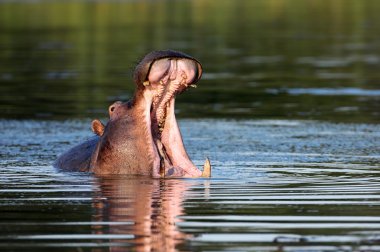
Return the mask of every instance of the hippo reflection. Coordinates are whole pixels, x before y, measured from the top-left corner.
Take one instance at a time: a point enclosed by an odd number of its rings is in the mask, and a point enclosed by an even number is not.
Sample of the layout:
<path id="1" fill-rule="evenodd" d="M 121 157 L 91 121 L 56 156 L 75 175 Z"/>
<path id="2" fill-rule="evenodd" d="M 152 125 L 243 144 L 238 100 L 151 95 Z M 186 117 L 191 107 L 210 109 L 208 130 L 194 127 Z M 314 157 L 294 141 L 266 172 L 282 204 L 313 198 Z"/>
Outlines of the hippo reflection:
<path id="1" fill-rule="evenodd" d="M 186 242 L 190 235 L 182 232 L 178 229 L 177 225 L 181 222 L 180 216 L 184 214 L 183 203 L 186 198 L 186 193 L 191 186 L 203 185 L 200 181 L 195 182 L 183 180 L 154 180 L 143 177 L 139 177 L 133 178 L 120 176 L 116 177 L 104 176 L 96 179 L 94 190 L 95 192 L 93 200 L 92 233 L 99 235 L 105 235 L 109 237 L 108 243 L 110 247 L 107 251 L 177 251 L 176 247 Z"/>
<path id="2" fill-rule="evenodd" d="M 98 120 L 92 121 L 92 129 L 98 135 L 72 148 L 57 159 L 55 166 L 63 170 L 72 171 L 88 171 L 97 174 L 115 174 L 148 175 L 154 177 L 211 177 L 211 167 L 207 158 L 202 173 L 190 160 L 184 146 L 179 128 L 174 114 L 175 96 L 192 86 L 199 80 L 202 74 L 201 64 L 194 58 L 183 53 L 168 50 L 166 51 L 155 51 L 146 55 L 136 67 L 134 73 L 134 81 L 137 87 L 133 98 L 127 102 L 116 102 L 109 107 L 109 121 L 105 126 Z"/>

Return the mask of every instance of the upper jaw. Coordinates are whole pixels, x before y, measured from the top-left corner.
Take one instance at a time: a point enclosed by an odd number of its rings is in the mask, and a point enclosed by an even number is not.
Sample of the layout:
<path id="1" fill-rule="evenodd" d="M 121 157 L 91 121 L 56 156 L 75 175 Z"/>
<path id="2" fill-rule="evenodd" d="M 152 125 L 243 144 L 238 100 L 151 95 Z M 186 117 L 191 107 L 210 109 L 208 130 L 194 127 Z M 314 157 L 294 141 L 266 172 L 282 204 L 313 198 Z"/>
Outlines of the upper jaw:
<path id="1" fill-rule="evenodd" d="M 184 91 L 191 85 L 196 83 L 201 78 L 202 72 L 202 66 L 196 59 L 184 53 L 170 50 L 165 50 L 163 51 L 154 51 L 146 55 L 137 66 L 134 72 L 134 80 L 138 88 L 138 91 L 148 92 L 152 103 L 150 110 L 151 114 L 152 124 L 163 125 L 166 117 L 166 109 L 171 99 L 174 99 L 175 95 Z"/>
<path id="2" fill-rule="evenodd" d="M 196 69 L 196 73 L 192 82 L 193 83 L 198 82 L 202 75 L 202 66 L 200 62 L 196 59 L 184 53 L 171 50 L 164 50 L 160 51 L 154 51 L 146 55 L 140 62 L 136 67 L 134 71 L 134 81 L 138 88 L 139 89 L 144 89 L 147 79 L 148 81 L 148 76 L 152 73 L 152 69 L 154 65 L 158 62 L 163 59 L 183 59 L 188 60 L 194 62 Z"/>

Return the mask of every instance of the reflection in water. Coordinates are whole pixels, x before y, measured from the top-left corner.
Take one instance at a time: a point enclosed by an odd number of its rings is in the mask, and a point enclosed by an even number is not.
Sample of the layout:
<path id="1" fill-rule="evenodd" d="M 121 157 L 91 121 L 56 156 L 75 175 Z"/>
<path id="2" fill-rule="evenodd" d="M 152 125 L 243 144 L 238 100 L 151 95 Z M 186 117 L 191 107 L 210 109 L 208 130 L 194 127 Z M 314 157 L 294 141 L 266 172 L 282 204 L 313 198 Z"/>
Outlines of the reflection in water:
<path id="1" fill-rule="evenodd" d="M 134 246 L 134 250 L 139 251 L 174 251 L 176 246 L 184 240 L 186 235 L 178 230 L 176 226 L 177 216 L 183 214 L 182 202 L 184 198 L 184 193 L 188 189 L 188 185 L 185 180 L 155 180 L 147 178 L 118 178 L 111 177 L 107 178 L 99 178 L 99 193 L 95 196 L 93 205 L 95 212 L 93 216 L 93 222 L 109 222 L 113 224 L 108 226 L 93 226 L 93 233 L 110 235 L 111 251 L 125 251 L 125 246 Z"/>

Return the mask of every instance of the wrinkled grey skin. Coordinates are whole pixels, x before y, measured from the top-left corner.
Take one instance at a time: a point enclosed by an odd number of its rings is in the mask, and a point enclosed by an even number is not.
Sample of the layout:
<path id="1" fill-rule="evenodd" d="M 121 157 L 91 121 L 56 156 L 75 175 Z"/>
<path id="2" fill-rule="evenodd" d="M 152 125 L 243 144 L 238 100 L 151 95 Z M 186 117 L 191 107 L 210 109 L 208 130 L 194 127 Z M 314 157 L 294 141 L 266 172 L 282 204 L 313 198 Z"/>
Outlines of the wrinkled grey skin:
<path id="1" fill-rule="evenodd" d="M 196 168 L 187 155 L 174 114 L 174 101 L 175 95 L 180 93 L 199 80 L 202 74 L 201 64 L 195 59 L 181 52 L 166 50 L 168 51 L 155 51 L 146 55 L 135 68 L 133 79 L 136 85 L 136 90 L 132 99 L 127 102 L 116 102 L 109 107 L 109 120 L 105 127 L 99 120 L 93 120 L 92 129 L 97 135 L 86 141 L 70 149 L 55 161 L 54 166 L 65 171 L 85 171 L 97 174 L 116 174 L 145 175 L 155 177 L 202 177 L 202 172 Z"/>

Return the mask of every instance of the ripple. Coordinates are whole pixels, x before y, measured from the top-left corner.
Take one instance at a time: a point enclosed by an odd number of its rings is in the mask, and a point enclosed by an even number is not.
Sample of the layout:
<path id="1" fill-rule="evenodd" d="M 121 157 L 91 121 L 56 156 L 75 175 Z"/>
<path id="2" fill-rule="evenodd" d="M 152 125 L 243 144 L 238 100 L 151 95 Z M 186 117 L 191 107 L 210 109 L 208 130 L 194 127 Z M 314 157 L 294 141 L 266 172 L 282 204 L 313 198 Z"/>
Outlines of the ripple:
<path id="1" fill-rule="evenodd" d="M 266 92 L 272 94 L 287 93 L 291 95 L 304 95 L 329 96 L 371 96 L 369 97 L 376 96 L 374 97 L 380 96 L 380 90 L 374 90 L 355 88 L 290 88 L 286 89 L 266 89 Z"/>
<path id="2" fill-rule="evenodd" d="M 223 235 L 217 234 L 205 234 L 195 239 L 196 241 L 209 242 L 216 242 L 220 241 L 227 242 L 264 242 L 287 243 L 326 243 L 330 242 L 337 243 L 357 243 L 372 242 L 376 241 L 380 237 L 376 237 L 367 239 L 359 236 L 340 236 L 336 235 L 334 236 L 302 236 L 291 234 L 250 234 L 240 233 L 238 234 L 227 234 Z"/>
<path id="3" fill-rule="evenodd" d="M 135 237 L 132 235 L 126 235 L 104 234 L 60 234 L 58 235 L 20 235 L 4 236 L 0 236 L 0 240 L 6 240 L 10 239 L 21 240 L 84 240 L 89 239 L 94 240 L 99 239 L 103 240 L 104 239 L 132 239 Z"/>

